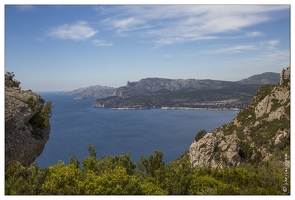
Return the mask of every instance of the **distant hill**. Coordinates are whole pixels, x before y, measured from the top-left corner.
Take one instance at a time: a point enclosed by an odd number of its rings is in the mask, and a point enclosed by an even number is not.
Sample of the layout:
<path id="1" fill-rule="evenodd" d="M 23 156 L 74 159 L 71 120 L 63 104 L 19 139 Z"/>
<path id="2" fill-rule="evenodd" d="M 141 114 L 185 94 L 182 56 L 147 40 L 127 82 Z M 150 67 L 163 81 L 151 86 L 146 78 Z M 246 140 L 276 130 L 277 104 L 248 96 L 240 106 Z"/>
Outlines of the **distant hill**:
<path id="1" fill-rule="evenodd" d="M 280 82 L 280 75 L 279 73 L 267 72 L 265 73 L 264 73 L 252 76 L 248 78 L 238 81 L 239 83 L 248 84 L 266 85 L 267 84 L 275 84 Z"/>
<path id="2" fill-rule="evenodd" d="M 65 94 L 72 95 L 76 98 L 96 98 L 98 99 L 107 97 L 113 95 L 116 89 L 116 88 L 111 87 L 107 86 L 94 85 L 96 86 L 91 86 L 77 89 L 72 91 L 66 92 L 61 92 L 61 94 Z"/>
<path id="3" fill-rule="evenodd" d="M 127 85 L 116 89 L 113 96 L 98 100 L 92 104 L 96 107 L 142 109 L 168 107 L 177 107 L 194 108 L 227 109 L 236 108 L 240 109 L 246 107 L 257 90 L 267 82 L 267 84 L 278 84 L 280 75 L 275 73 L 263 73 L 265 74 L 256 75 L 240 81 L 235 82 L 229 81 L 210 80 L 208 79 L 203 80 L 189 79 L 175 79 L 153 78 L 142 79 L 137 82 L 127 82 Z"/>

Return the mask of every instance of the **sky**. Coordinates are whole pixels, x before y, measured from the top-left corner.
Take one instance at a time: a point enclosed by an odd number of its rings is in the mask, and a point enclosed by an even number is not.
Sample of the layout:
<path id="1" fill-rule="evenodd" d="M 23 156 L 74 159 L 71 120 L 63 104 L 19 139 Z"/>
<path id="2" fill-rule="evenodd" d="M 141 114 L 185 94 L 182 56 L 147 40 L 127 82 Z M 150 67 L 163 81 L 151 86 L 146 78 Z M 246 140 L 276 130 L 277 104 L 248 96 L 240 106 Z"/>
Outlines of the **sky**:
<path id="1" fill-rule="evenodd" d="M 144 78 L 153 77 L 176 79 L 206 79 L 236 81 L 258 74 L 266 72 L 279 72 L 290 65 L 290 5 L 258 5 L 252 4 L 234 5 L 224 4 L 153 5 L 28 5 L 6 4 L 4 8 L 4 72 L 14 72 L 15 78 L 21 82 L 22 89 L 30 89 L 34 91 L 67 91 L 94 85 L 118 87 L 126 85 L 127 81 L 134 82 Z"/>

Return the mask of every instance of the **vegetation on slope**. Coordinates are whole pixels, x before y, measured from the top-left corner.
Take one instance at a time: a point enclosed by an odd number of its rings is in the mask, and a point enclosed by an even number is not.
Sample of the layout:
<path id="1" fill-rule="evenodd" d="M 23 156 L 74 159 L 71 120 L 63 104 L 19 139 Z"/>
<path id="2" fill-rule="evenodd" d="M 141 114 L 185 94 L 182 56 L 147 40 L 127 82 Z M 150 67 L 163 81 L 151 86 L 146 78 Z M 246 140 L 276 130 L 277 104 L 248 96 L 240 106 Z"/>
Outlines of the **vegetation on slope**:
<path id="1" fill-rule="evenodd" d="M 236 194 L 246 195 L 249 194 L 289 194 L 289 186 L 287 192 L 283 192 L 282 188 L 286 187 L 283 180 L 290 180 L 289 172 L 285 173 L 285 165 L 274 157 L 265 162 L 257 163 L 254 165 L 247 164 L 239 166 L 235 168 L 213 169 L 205 168 L 196 168 L 192 167 L 189 161 L 187 153 L 173 162 L 165 163 L 162 160 L 163 155 L 161 151 L 155 151 L 155 155 L 151 155 L 147 158 L 141 157 L 140 161 L 136 163 L 132 162 L 130 154 L 126 154 L 96 158 L 95 148 L 91 145 L 89 149 L 89 156 L 82 161 L 82 166 L 80 166 L 80 161 L 73 155 L 68 166 L 61 161 L 54 165 L 47 168 L 39 168 L 37 164 L 34 164 L 30 167 L 25 167 L 17 162 L 12 162 L 5 173 L 5 195 L 23 194 L 28 195 L 76 194 L 81 195 L 137 195 L 141 194 L 148 195 L 184 195 L 188 194 L 195 195 Z"/>

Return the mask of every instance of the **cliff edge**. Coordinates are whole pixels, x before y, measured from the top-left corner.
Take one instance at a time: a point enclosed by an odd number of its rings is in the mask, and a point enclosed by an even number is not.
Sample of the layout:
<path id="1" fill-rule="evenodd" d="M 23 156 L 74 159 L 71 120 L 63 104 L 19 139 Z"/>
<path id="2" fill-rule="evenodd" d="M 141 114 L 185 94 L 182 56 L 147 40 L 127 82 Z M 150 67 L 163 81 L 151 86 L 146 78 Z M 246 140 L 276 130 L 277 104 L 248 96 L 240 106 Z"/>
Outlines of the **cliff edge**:
<path id="1" fill-rule="evenodd" d="M 195 166 L 214 168 L 222 168 L 226 166 L 237 166 L 243 163 L 254 163 L 267 160 L 272 154 L 284 161 L 284 154 L 290 154 L 290 66 L 286 69 L 283 69 L 281 75 L 281 81 L 279 85 L 267 85 L 260 88 L 254 96 L 248 107 L 239 112 L 232 122 L 214 130 L 212 132 L 203 134 L 197 135 L 195 140 L 191 145 L 189 149 L 190 162 Z"/>
<path id="2" fill-rule="evenodd" d="M 7 167 L 10 161 L 16 160 L 25 166 L 29 166 L 42 152 L 45 145 L 49 138 L 50 128 L 49 119 L 51 115 L 51 101 L 45 104 L 45 100 L 39 95 L 29 90 L 21 90 L 17 81 L 13 80 L 14 75 L 10 73 L 11 74 L 5 75 L 5 167 Z"/>

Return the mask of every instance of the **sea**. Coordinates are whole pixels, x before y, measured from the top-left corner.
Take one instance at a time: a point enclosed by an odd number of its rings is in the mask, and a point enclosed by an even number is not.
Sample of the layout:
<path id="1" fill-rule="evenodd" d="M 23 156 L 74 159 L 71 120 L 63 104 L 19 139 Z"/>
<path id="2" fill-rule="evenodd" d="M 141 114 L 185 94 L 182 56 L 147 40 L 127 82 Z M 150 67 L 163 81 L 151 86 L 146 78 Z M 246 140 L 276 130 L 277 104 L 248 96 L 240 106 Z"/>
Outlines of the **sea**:
<path id="1" fill-rule="evenodd" d="M 63 95 L 56 92 L 38 92 L 44 99 L 53 103 L 52 114 L 50 121 L 51 128 L 50 137 L 44 148 L 43 152 L 35 161 L 39 167 L 44 168 L 62 161 L 66 164 L 68 164 L 72 155 L 77 156 L 80 162 L 89 155 L 87 149 L 88 145 L 94 145 L 98 157 L 112 156 L 130 153 L 133 162 L 139 161 L 141 156 L 146 157 L 154 153 L 155 149 L 163 152 L 163 161 L 167 163 L 181 156 L 184 152 L 188 150 L 196 135 L 199 131 L 204 129 L 209 132 L 216 128 L 228 123 L 237 115 L 238 110 L 170 110 L 158 109 L 136 110 L 114 110 L 107 108 L 93 108 L 92 104 L 96 99 L 91 98 L 87 99 L 76 99 L 70 95 Z"/>

